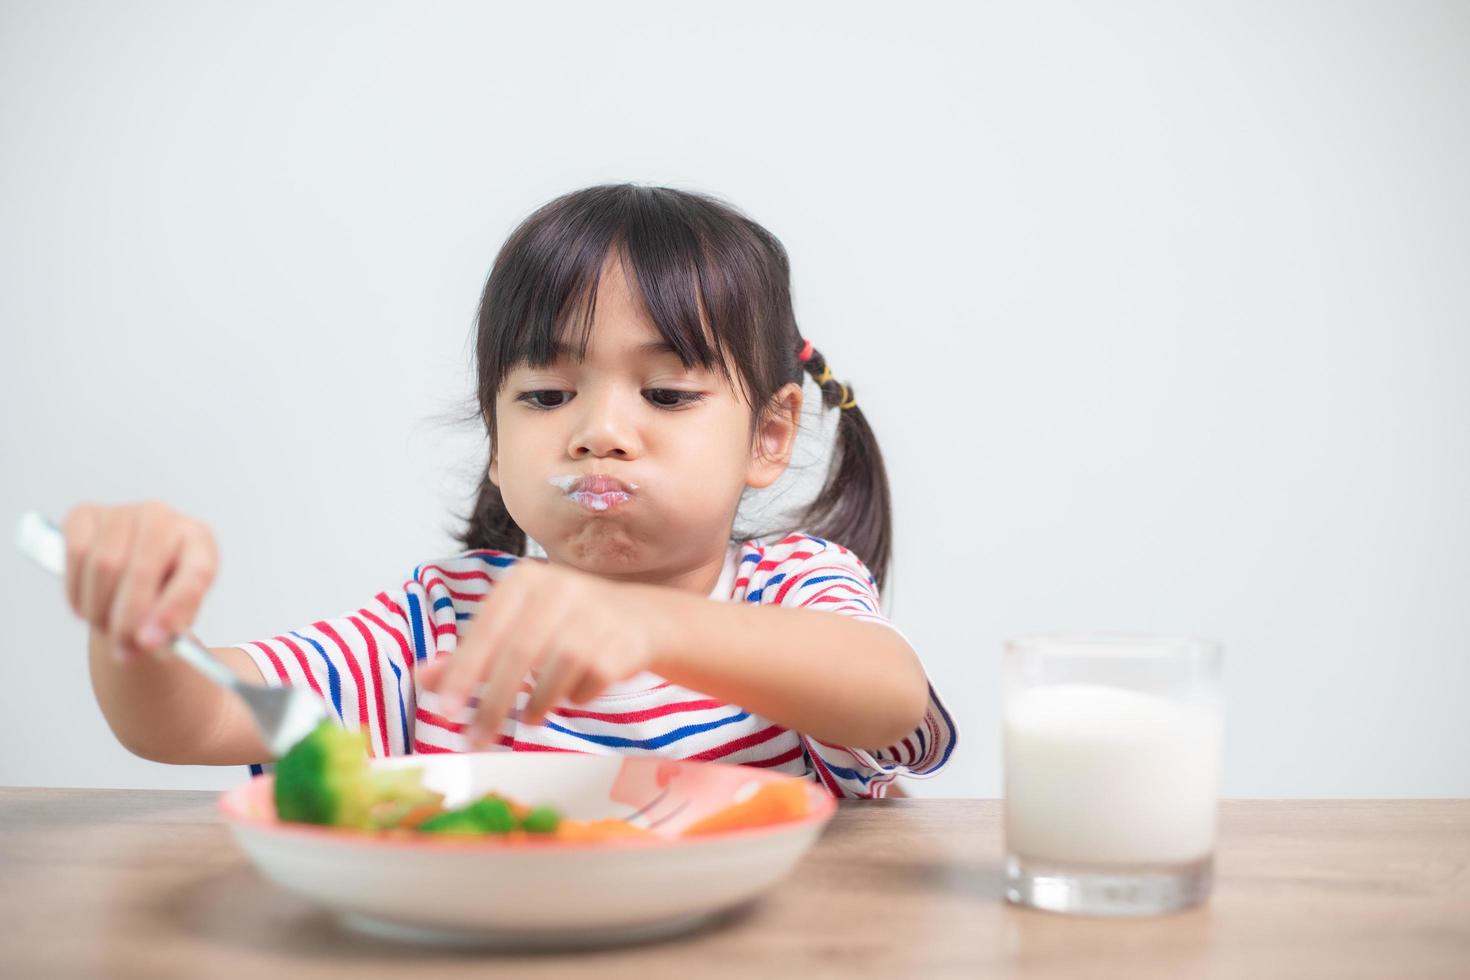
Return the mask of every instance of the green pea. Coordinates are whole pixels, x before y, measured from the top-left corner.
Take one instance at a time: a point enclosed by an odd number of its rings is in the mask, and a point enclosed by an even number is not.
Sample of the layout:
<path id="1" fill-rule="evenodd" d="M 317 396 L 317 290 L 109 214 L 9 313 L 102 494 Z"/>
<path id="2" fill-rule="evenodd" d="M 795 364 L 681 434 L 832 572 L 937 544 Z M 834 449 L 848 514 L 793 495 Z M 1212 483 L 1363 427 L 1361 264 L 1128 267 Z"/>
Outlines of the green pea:
<path id="1" fill-rule="evenodd" d="M 560 814 L 555 808 L 548 806 L 539 806 L 530 810 L 522 823 L 522 828 L 529 833 L 548 834 L 555 832 L 560 822 Z"/>

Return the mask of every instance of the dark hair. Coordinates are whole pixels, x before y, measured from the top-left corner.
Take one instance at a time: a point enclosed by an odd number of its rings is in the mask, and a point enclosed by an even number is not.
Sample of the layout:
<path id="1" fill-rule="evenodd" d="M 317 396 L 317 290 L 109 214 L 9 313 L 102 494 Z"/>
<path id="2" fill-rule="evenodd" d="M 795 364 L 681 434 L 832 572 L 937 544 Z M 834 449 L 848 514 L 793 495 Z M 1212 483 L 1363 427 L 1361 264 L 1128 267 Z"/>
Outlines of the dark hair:
<path id="1" fill-rule="evenodd" d="M 755 423 L 782 385 L 801 381 L 803 368 L 819 379 L 826 367 L 825 357 L 813 350 L 805 364 L 797 358 L 803 346 L 793 312 L 787 251 L 772 234 L 724 201 L 687 191 L 625 183 L 593 186 L 561 196 L 537 209 L 512 232 L 495 258 L 480 300 L 476 326 L 477 412 L 494 444 L 496 394 L 508 373 L 519 364 L 547 365 L 574 309 L 581 305 L 584 314 L 576 349 L 584 354 L 589 340 L 598 282 L 606 259 L 616 251 L 631 271 L 651 318 L 685 365 L 720 371 L 727 378 L 726 358 L 735 366 Z M 836 454 L 821 492 L 806 513 L 802 529 L 855 551 L 882 588 L 891 556 L 891 511 L 887 478 L 876 438 L 859 407 L 841 408 Z M 525 553 L 526 536 L 507 512 L 500 493 L 482 467 L 476 502 L 459 539 L 466 548 Z M 824 405 L 835 409 L 852 390 L 830 378 L 821 384 Z"/>

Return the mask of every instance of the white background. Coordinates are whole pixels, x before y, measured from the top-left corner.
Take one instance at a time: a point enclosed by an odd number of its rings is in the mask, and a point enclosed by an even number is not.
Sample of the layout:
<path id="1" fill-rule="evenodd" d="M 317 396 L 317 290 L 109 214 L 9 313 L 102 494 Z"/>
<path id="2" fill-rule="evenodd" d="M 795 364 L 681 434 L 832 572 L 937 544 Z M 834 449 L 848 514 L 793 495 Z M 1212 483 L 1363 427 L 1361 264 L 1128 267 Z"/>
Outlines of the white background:
<path id="1" fill-rule="evenodd" d="M 159 497 L 210 522 L 222 547 L 223 569 L 198 626 L 207 643 L 243 642 L 341 611 L 452 549 L 449 533 L 484 458 L 479 431 L 442 422 L 470 396 L 470 331 L 479 289 L 503 237 L 538 204 L 579 186 L 627 179 L 719 194 L 771 229 L 790 249 L 799 322 L 858 393 L 887 453 L 896 499 L 898 552 L 891 607 L 959 721 L 963 741 L 945 775 L 910 788 L 919 795 L 999 795 L 997 660 L 1006 634 L 1055 627 L 1127 628 L 1208 634 L 1226 643 L 1227 796 L 1470 796 L 1470 16 L 1465 3 L 1049 4 L 350 4 L 36 3 L 0 4 L 0 460 L 0 517 L 7 529 L 22 510 Z M 83 626 L 69 615 L 58 585 L 13 555 L 1 560 L 0 784 L 224 787 L 245 771 L 166 767 L 133 758 L 113 741 L 90 695 Z"/>

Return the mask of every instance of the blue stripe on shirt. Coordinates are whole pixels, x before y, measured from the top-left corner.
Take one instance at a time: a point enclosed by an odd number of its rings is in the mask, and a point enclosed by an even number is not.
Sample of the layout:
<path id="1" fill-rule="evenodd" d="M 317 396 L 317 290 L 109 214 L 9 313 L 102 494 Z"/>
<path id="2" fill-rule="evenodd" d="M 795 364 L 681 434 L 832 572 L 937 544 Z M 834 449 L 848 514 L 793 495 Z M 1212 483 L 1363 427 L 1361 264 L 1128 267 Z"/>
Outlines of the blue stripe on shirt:
<path id="1" fill-rule="evenodd" d="M 688 736 L 739 722 L 749 717 L 748 712 L 740 712 L 730 716 L 705 723 L 685 726 L 648 739 L 631 739 L 617 736 L 592 734 L 575 731 L 556 724 L 548 719 L 542 724 L 551 729 L 595 744 L 617 748 L 631 748 L 656 749 L 680 740 Z"/>
<path id="2" fill-rule="evenodd" d="M 409 731 L 402 688 L 402 672 L 389 654 L 386 658 L 395 675 L 396 682 L 395 687 L 400 717 L 401 729 L 403 733 L 404 747 L 404 754 L 410 754 L 412 750 L 412 739 Z"/>
<path id="3" fill-rule="evenodd" d="M 427 658 L 427 652 L 425 642 L 423 624 L 423 617 L 417 596 L 410 594 L 406 597 L 410 608 L 412 632 L 415 649 L 415 660 L 423 660 Z"/>
<path id="4" fill-rule="evenodd" d="M 879 773 L 876 772 L 867 776 L 855 769 L 845 768 L 834 764 L 823 755 L 822 763 L 831 773 L 845 779 L 855 780 L 864 786 Z"/>
<path id="5" fill-rule="evenodd" d="M 957 741 L 957 732 L 951 717 L 940 702 L 933 696 L 932 684 L 930 690 L 931 698 L 938 709 L 948 731 L 948 737 L 943 754 L 936 764 L 923 771 L 932 772 L 945 764 L 949 758 Z"/>
<path id="6" fill-rule="evenodd" d="M 800 592 L 813 585 L 831 581 L 847 581 L 862 586 L 867 585 L 862 580 L 848 575 L 834 574 L 833 575 L 821 576 L 805 579 L 798 588 Z"/>
<path id="7" fill-rule="evenodd" d="M 321 645 L 297 631 L 291 631 L 293 635 L 310 645 L 317 653 L 325 664 L 328 673 L 329 691 L 339 722 L 343 721 L 340 675 L 334 662 Z"/>

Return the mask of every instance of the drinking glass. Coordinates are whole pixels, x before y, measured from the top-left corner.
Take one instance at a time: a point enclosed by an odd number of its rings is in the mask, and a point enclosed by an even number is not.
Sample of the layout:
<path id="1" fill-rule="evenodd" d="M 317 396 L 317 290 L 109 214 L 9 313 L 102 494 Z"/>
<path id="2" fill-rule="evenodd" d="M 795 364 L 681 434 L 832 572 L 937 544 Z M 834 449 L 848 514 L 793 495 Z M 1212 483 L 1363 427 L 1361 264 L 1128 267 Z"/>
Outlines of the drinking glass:
<path id="1" fill-rule="evenodd" d="M 1016 637 L 1004 644 L 1002 689 L 1007 899 L 1013 903 L 1057 912 L 1121 916 L 1161 914 L 1205 902 L 1212 886 L 1222 735 L 1219 643 L 1195 638 L 1121 633 L 1053 633 Z"/>

